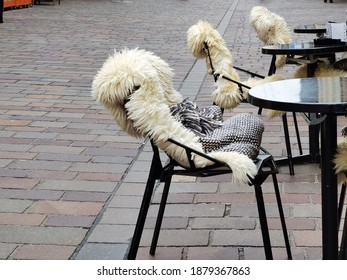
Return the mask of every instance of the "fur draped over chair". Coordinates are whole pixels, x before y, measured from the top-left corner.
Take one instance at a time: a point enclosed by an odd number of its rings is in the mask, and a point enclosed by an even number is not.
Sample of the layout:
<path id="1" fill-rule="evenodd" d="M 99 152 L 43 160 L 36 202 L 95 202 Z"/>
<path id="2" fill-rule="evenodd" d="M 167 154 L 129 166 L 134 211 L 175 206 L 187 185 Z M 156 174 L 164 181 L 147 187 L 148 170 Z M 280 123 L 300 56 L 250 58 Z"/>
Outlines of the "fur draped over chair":
<path id="1" fill-rule="evenodd" d="M 241 93 L 239 86 L 233 82 L 221 77 L 225 77 L 250 87 L 252 87 L 265 83 L 284 79 L 281 75 L 274 74 L 263 79 L 255 78 L 250 78 L 244 81 L 241 81 L 238 73 L 233 66 L 233 60 L 232 55 L 220 33 L 207 21 L 200 20 L 194 25 L 189 28 L 187 32 L 187 41 L 190 52 L 198 59 L 205 58 L 209 74 L 217 75 L 220 77 L 215 82 L 215 89 L 212 94 L 212 98 L 216 105 L 222 108 L 231 109 L 239 105 L 241 101 L 247 99 L 248 91 L 245 87 Z M 269 118 L 283 114 L 283 112 L 269 110 L 268 112 Z M 211 61 L 213 65 L 214 74 L 212 72 L 212 68 Z M 207 45 L 209 54 L 207 53 L 206 46 Z"/>
<path id="2" fill-rule="evenodd" d="M 250 24 L 255 30 L 257 34 L 259 39 L 266 45 L 283 44 L 287 44 L 291 43 L 291 33 L 284 18 L 270 11 L 266 8 L 262 6 L 256 6 L 251 9 L 250 15 Z M 276 58 L 276 62 L 275 64 L 277 68 L 283 67 L 286 62 L 286 56 L 282 55 L 278 55 Z"/>
<path id="3" fill-rule="evenodd" d="M 334 68 L 333 66 L 329 64 L 324 62 L 320 62 L 317 66 L 314 73 L 314 77 L 347 77 L 347 71 L 339 69 Z M 307 65 L 302 65 L 296 69 L 294 74 L 294 78 L 303 78 L 307 77 Z"/>
<path id="4" fill-rule="evenodd" d="M 125 49 L 110 56 L 104 63 L 94 78 L 92 85 L 92 97 L 112 113 L 117 124 L 130 135 L 137 137 L 149 137 L 162 150 L 181 165 L 187 167 L 189 165 L 186 153 L 184 149 L 168 141 L 168 139 L 173 139 L 200 152 L 206 153 L 211 157 L 227 164 L 232 170 L 232 180 L 242 185 L 247 185 L 257 172 L 253 159 L 246 155 L 226 148 L 231 143 L 224 143 L 224 147 L 220 147 L 211 151 L 204 149 L 204 139 L 188 129 L 171 113 L 171 109 L 183 101 L 182 96 L 174 89 L 172 84 L 173 72 L 167 63 L 151 52 L 139 49 Z M 212 162 L 198 155 L 194 155 L 193 160 L 197 168 L 212 165 Z M 248 123 L 252 121 L 263 131 L 263 125 L 259 118 L 245 113 Z M 241 131 L 243 126 L 239 122 L 238 126 Z M 223 127 L 228 125 L 228 120 L 224 122 Z M 260 146 L 260 142 L 256 144 Z"/>

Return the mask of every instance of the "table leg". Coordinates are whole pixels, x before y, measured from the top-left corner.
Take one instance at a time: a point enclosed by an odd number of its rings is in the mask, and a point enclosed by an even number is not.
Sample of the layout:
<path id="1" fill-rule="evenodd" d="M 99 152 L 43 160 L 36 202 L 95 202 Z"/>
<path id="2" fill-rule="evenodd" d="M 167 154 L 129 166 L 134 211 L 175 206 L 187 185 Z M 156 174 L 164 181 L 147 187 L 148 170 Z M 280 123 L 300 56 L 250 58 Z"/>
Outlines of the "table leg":
<path id="1" fill-rule="evenodd" d="M 338 212 L 337 177 L 334 170 L 334 165 L 332 160 L 335 154 L 337 145 L 337 120 L 335 115 L 327 115 L 326 119 L 321 125 L 321 180 L 322 187 L 321 191 L 322 203 L 322 235 L 323 259 L 338 259 Z"/>
<path id="2" fill-rule="evenodd" d="M 269 69 L 268 74 L 268 76 L 270 76 L 276 73 L 276 64 L 275 66 L 276 60 L 276 55 L 273 55 L 272 58 Z"/>

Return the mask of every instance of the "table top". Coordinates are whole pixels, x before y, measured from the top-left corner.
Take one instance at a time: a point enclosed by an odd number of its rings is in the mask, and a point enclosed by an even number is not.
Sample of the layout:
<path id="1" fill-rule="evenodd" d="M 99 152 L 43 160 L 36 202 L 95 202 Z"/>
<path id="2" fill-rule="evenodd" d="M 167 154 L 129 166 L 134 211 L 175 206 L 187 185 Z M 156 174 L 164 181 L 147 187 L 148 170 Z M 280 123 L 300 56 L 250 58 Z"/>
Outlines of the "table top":
<path id="1" fill-rule="evenodd" d="M 296 27 L 293 29 L 294 33 L 311 33 L 315 34 L 324 33 L 326 32 L 326 24 L 304 24 L 306 25 L 301 25 Z"/>
<path id="2" fill-rule="evenodd" d="M 257 106 L 263 108 L 294 112 L 319 113 L 341 115 L 347 114 L 347 77 L 327 77 L 325 78 L 314 78 L 290 79 L 268 83 L 254 87 L 250 89 L 248 99 L 249 103 Z"/>
<path id="3" fill-rule="evenodd" d="M 314 42 L 306 42 L 301 43 L 279 44 L 264 46 L 262 48 L 262 54 L 281 55 L 323 55 L 347 51 L 347 43 L 343 43 L 336 45 L 315 45 Z"/>

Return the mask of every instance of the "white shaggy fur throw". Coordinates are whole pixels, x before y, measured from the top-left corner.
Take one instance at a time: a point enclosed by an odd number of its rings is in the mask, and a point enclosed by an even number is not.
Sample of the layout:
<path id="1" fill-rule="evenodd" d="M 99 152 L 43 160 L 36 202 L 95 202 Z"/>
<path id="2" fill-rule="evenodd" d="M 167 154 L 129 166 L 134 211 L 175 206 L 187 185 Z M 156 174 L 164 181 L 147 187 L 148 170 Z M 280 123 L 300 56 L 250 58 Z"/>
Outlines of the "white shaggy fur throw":
<path id="1" fill-rule="evenodd" d="M 232 54 L 226 46 L 225 42 L 217 30 L 216 31 L 209 22 L 200 20 L 198 23 L 190 27 L 187 32 L 187 39 L 188 47 L 192 54 L 198 59 L 205 58 L 208 71 L 209 74 L 219 74 L 220 76 L 224 76 L 237 81 L 240 81 L 239 75 L 233 67 Z M 219 106 L 223 108 L 234 108 L 245 98 L 239 90 L 238 85 L 220 77 L 215 84 L 216 88 L 212 94 L 213 101 Z M 205 43 L 207 43 L 215 73 L 212 73 L 212 70 L 208 55 L 205 48 Z"/>
<path id="2" fill-rule="evenodd" d="M 341 137 L 339 138 L 338 139 L 338 143 L 337 150 L 334 161 L 336 174 L 338 175 L 338 182 L 341 183 L 347 183 L 347 137 Z"/>
<path id="3" fill-rule="evenodd" d="M 224 40 L 220 34 L 209 22 L 200 20 L 194 25 L 189 28 L 187 32 L 187 39 L 188 47 L 192 54 L 197 58 L 205 58 L 209 74 L 219 74 L 220 76 L 215 83 L 216 89 L 212 92 L 212 97 L 215 104 L 222 108 L 229 109 L 236 107 L 243 99 L 247 99 L 249 89 L 243 88 L 243 92 L 242 94 L 237 84 L 221 77 L 222 76 L 229 78 L 235 81 L 240 82 L 250 87 L 278 80 L 283 80 L 282 75 L 274 75 L 266 77 L 263 79 L 250 78 L 245 81 L 241 81 L 237 72 L 233 67 L 233 62 L 232 55 L 226 45 Z M 268 116 L 271 117 L 281 115 L 285 112 L 270 110 L 268 112 Z M 212 73 L 212 69 L 209 57 L 206 51 L 205 44 L 207 44 L 215 73 Z"/>
<path id="4" fill-rule="evenodd" d="M 126 49 L 120 52 L 116 52 L 108 58 L 96 75 L 92 84 L 92 96 L 112 113 L 118 125 L 129 134 L 138 137 L 149 137 L 154 140 L 156 145 L 183 166 L 189 166 L 185 150 L 167 141 L 170 137 L 198 151 L 203 152 L 202 146 L 197 136 L 186 128 L 171 115 L 170 107 L 182 101 L 182 96 L 173 88 L 172 81 L 173 73 L 168 64 L 150 52 L 138 49 Z M 214 151 L 208 155 L 229 165 L 233 172 L 232 179 L 242 185 L 247 185 L 251 182 L 249 178 L 254 178 L 257 172 L 254 162 L 245 155 L 234 152 L 222 152 Z M 197 167 L 202 167 L 213 164 L 212 162 L 196 155 L 192 158 Z"/>
<path id="5" fill-rule="evenodd" d="M 284 18 L 270 11 L 266 8 L 262 6 L 256 6 L 251 9 L 250 15 L 250 24 L 255 30 L 257 34 L 259 39 L 266 45 L 283 44 L 289 44 L 291 41 L 291 33 Z M 282 55 L 278 55 L 276 58 L 276 67 L 281 69 L 286 62 L 286 56 Z"/>

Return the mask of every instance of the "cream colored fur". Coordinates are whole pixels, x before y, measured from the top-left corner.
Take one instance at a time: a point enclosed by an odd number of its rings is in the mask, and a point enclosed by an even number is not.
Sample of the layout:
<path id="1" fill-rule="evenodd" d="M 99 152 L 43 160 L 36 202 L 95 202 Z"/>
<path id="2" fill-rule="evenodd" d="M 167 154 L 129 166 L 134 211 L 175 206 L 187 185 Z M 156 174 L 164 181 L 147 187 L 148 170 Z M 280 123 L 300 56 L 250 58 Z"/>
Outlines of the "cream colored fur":
<path id="1" fill-rule="evenodd" d="M 235 81 L 240 82 L 251 87 L 262 84 L 274 81 L 283 80 L 283 77 L 279 75 L 274 75 L 261 79 L 251 78 L 245 81 L 241 81 L 239 76 L 233 65 L 232 55 L 226 45 L 224 40 L 217 30 L 208 22 L 200 20 L 198 23 L 190 27 L 187 32 L 187 37 L 188 47 L 192 54 L 197 58 L 205 58 L 207 67 L 209 73 L 212 74 L 211 64 L 205 49 L 205 43 L 207 43 L 215 73 L 230 78 Z M 235 108 L 243 99 L 247 99 L 248 93 L 247 89 L 243 87 L 243 93 L 241 93 L 238 85 L 221 77 L 215 82 L 216 89 L 212 93 L 212 100 L 220 107 L 230 109 Z M 268 115 L 269 117 L 273 117 L 284 114 L 284 112 L 269 110 Z"/>
<path id="2" fill-rule="evenodd" d="M 172 83 L 173 72 L 165 62 L 151 52 L 137 49 L 127 50 L 116 52 L 108 58 L 96 75 L 92 84 L 92 96 L 112 113 L 118 125 L 131 135 L 138 137 L 149 137 L 154 140 L 157 146 L 183 166 L 188 166 L 188 160 L 184 149 L 178 147 L 166 140 L 172 138 L 198 151 L 203 152 L 202 146 L 198 137 L 179 123 L 170 113 L 170 107 L 182 101 L 181 95 L 174 90 Z M 256 174 L 256 167 L 252 160 L 246 156 L 235 152 L 217 152 L 209 153 L 209 155 L 226 163 L 233 170 L 232 177 L 235 182 L 246 186 L 250 182 L 249 177 L 253 178 Z M 213 163 L 201 157 L 195 155 L 193 159 L 197 167 L 204 167 Z"/>
<path id="3" fill-rule="evenodd" d="M 339 138 L 338 139 L 338 143 L 337 150 L 334 161 L 336 174 L 338 175 L 338 179 L 339 183 L 347 183 L 347 137 L 341 137 Z"/>
<path id="4" fill-rule="evenodd" d="M 322 64 L 318 64 L 315 70 L 314 76 L 317 77 L 347 77 L 347 71 L 339 70 L 340 69 L 335 69 L 330 65 L 323 63 Z M 294 74 L 294 78 L 303 78 L 307 77 L 307 65 L 304 65 L 297 68 Z"/>
<path id="5" fill-rule="evenodd" d="M 224 40 L 220 34 L 209 22 L 203 21 L 198 21 L 198 23 L 190 27 L 187 32 L 187 39 L 188 47 L 192 54 L 197 58 L 205 58 L 209 74 L 212 74 L 211 64 L 205 48 L 205 43 L 207 43 L 215 73 L 220 75 L 242 83 L 252 87 L 260 84 L 283 79 L 283 77 L 279 75 L 273 75 L 264 79 L 257 79 L 251 78 L 245 81 L 241 81 L 237 72 L 233 67 L 233 62 L 232 55 L 226 45 Z M 243 93 L 241 93 L 237 84 L 221 77 L 215 82 L 216 89 L 212 92 L 212 98 L 215 104 L 223 108 L 230 109 L 236 107 L 243 99 L 247 99 L 248 93 L 247 89 L 243 88 Z M 282 114 L 282 112 L 269 111 L 271 116 Z"/>
<path id="6" fill-rule="evenodd" d="M 250 24 L 255 30 L 259 38 L 265 45 L 284 44 L 289 44 L 291 41 L 291 33 L 284 18 L 270 11 L 266 8 L 262 6 L 256 6 L 251 9 L 250 15 Z M 286 56 L 282 55 L 278 55 L 276 58 L 276 67 L 281 69 L 286 62 Z"/>
<path id="7" fill-rule="evenodd" d="M 213 74 L 208 56 L 205 49 L 205 43 L 207 43 L 215 73 L 232 79 L 238 81 L 240 80 L 239 75 L 233 67 L 232 54 L 226 46 L 225 42 L 217 30 L 216 31 L 209 22 L 203 21 L 198 21 L 198 23 L 190 27 L 187 32 L 187 39 L 188 47 L 192 54 L 197 58 L 205 58 L 209 74 Z M 213 101 L 219 106 L 223 108 L 234 108 L 242 101 L 243 97 L 236 84 L 220 78 L 215 83 L 216 88 L 212 95 Z"/>

